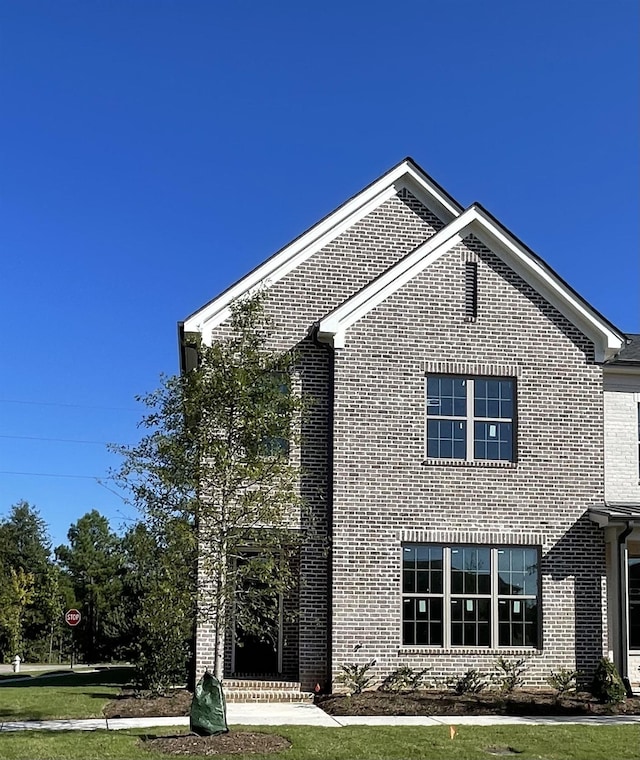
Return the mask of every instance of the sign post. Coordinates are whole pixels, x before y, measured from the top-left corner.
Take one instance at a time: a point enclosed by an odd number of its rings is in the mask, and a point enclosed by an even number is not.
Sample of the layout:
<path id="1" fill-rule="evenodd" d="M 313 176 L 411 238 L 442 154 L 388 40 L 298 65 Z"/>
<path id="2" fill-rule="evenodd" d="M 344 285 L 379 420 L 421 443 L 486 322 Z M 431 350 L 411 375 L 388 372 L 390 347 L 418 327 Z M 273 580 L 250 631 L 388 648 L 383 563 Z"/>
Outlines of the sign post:
<path id="1" fill-rule="evenodd" d="M 71 670 L 73 670 L 74 663 L 75 649 L 75 638 L 73 634 L 73 629 L 80 623 L 81 619 L 81 613 L 77 609 L 73 608 L 67 611 L 64 616 L 65 622 L 71 627 L 72 631 L 72 641 L 71 664 Z"/>

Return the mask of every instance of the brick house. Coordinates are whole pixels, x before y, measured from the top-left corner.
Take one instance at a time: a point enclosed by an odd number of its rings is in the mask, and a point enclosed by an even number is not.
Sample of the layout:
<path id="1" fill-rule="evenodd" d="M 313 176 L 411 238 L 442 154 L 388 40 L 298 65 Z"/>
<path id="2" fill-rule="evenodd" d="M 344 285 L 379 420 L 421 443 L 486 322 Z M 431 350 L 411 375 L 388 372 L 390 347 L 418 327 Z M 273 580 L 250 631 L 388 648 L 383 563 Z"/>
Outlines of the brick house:
<path id="1" fill-rule="evenodd" d="M 298 350 L 300 387 L 314 405 L 302 423 L 300 489 L 321 532 L 301 550 L 299 589 L 283 605 L 296 605 L 295 625 L 282 623 L 277 647 L 250 662 L 237 651 L 234 630 L 228 636 L 227 676 L 255 674 L 299 682 L 304 690 L 331 684 L 342 663 L 375 659 L 379 678 L 405 664 L 441 679 L 473 668 L 489 670 L 497 656 L 528 658 L 528 683 L 543 685 L 551 669 L 568 668 L 591 672 L 600 657 L 611 653 L 625 675 L 640 653 L 640 511 L 638 406 L 640 402 L 640 348 L 586 302 L 545 263 L 477 203 L 464 209 L 411 159 L 404 160 L 179 325 L 181 333 L 198 332 L 209 342 L 229 317 L 229 303 L 257 287 L 268 288 L 268 307 L 276 319 L 278 347 Z M 201 673 L 212 660 L 211 638 L 203 625 L 197 633 L 197 670 Z"/>

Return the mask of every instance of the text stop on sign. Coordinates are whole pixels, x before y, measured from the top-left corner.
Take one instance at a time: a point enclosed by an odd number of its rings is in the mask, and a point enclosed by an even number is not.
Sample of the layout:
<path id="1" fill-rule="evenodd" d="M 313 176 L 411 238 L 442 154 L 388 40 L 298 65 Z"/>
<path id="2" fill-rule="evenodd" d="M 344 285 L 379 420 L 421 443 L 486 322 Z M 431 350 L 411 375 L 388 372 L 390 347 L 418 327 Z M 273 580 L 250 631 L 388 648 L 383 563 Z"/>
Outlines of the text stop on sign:
<path id="1" fill-rule="evenodd" d="M 81 619 L 81 613 L 76 609 L 71 609 L 66 612 L 64 617 L 65 621 L 68 625 L 73 627 L 78 625 Z"/>

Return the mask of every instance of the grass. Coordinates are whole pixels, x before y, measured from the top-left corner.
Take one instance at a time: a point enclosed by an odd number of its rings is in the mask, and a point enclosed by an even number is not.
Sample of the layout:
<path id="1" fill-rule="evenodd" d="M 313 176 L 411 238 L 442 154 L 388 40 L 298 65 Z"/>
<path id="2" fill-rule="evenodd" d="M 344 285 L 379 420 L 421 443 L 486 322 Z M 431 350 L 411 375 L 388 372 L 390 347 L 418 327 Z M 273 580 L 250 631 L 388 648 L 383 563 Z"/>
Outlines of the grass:
<path id="1" fill-rule="evenodd" d="M 218 760 L 258 760 L 261 756 L 273 760 L 395 760 L 475 760 L 491 758 L 490 748 L 511 748 L 518 753 L 510 756 L 524 760 L 604 760 L 610 758 L 633 760 L 640 758 L 640 726 L 564 726 L 511 726 L 495 727 L 459 726 L 455 738 L 451 741 L 448 727 L 362 727 L 324 728 L 301 726 L 248 728 L 285 736 L 294 745 L 285 752 L 268 755 L 217 755 Z M 48 733 L 42 732 L 2 733 L 1 751 L 2 760 L 152 760 L 169 757 L 148 749 L 140 739 L 151 732 L 142 730 Z M 183 733 L 183 728 L 153 730 L 153 735 Z"/>
<path id="2" fill-rule="evenodd" d="M 49 676 L 40 673 L 20 680 L 8 683 L 0 683 L 0 721 L 23 720 L 33 720 L 102 717 L 102 708 L 118 694 L 122 686 L 131 681 L 132 669 L 127 667 L 103 669 L 93 672 L 65 672 Z"/>

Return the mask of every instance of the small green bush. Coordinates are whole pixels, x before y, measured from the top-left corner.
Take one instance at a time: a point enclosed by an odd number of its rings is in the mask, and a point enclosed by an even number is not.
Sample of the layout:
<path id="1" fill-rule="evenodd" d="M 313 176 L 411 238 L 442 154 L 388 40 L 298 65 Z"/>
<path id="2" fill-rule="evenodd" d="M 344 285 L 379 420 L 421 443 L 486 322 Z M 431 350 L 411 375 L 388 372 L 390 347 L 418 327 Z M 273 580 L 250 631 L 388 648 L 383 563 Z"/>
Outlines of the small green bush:
<path id="1" fill-rule="evenodd" d="M 500 692 L 504 694 L 511 694 L 516 688 L 524 683 L 523 675 L 527 669 L 526 660 L 522 658 L 514 661 L 510 661 L 500 656 L 494 663 L 497 672 L 491 675 L 492 682 L 497 685 Z"/>
<path id="2" fill-rule="evenodd" d="M 389 692 L 410 691 L 419 689 L 423 684 L 423 679 L 427 669 L 415 671 L 408 666 L 402 666 L 386 676 L 378 690 Z"/>
<path id="3" fill-rule="evenodd" d="M 563 668 L 558 671 L 551 671 L 549 676 L 546 681 L 556 692 L 556 700 L 560 700 L 565 695 L 576 691 L 577 687 L 577 680 L 581 675 L 580 670 L 569 670 Z"/>
<path id="4" fill-rule="evenodd" d="M 591 690 L 594 697 L 601 703 L 616 704 L 623 702 L 626 698 L 626 688 L 614 664 L 607 658 L 602 658 L 596 670 L 592 681 Z"/>
<path id="5" fill-rule="evenodd" d="M 350 695 L 360 694 L 364 690 L 371 686 L 375 681 L 375 677 L 369 673 L 370 669 L 376 664 L 376 660 L 374 659 L 364 664 L 350 663 L 340 665 L 342 673 L 335 678 L 336 682 L 344 685 Z"/>
<path id="6" fill-rule="evenodd" d="M 487 686 L 484 674 L 474 669 L 468 669 L 462 676 L 449 679 L 446 681 L 448 687 L 453 689 L 458 695 L 469 694 L 477 694 L 484 690 Z"/>

